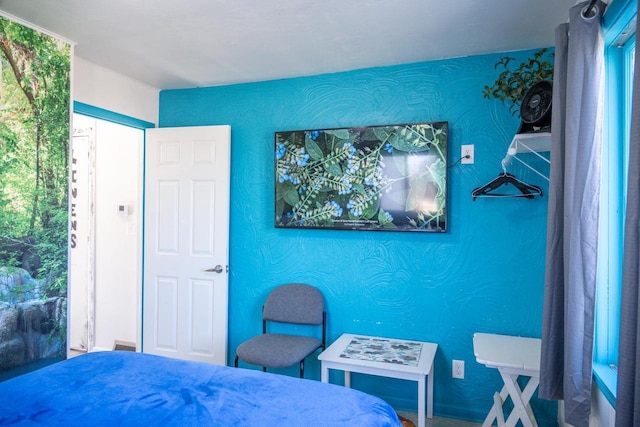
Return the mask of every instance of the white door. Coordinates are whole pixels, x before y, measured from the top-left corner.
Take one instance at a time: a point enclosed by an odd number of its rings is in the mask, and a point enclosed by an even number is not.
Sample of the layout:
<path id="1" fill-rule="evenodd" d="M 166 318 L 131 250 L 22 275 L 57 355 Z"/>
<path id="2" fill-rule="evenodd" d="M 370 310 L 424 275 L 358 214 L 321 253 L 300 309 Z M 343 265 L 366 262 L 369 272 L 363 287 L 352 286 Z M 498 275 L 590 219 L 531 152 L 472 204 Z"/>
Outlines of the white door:
<path id="1" fill-rule="evenodd" d="M 146 135 L 144 280 L 143 291 L 143 352 L 184 359 L 226 364 L 227 346 L 229 180 L 230 158 L 230 126 L 205 126 L 196 127 L 148 129 Z"/>

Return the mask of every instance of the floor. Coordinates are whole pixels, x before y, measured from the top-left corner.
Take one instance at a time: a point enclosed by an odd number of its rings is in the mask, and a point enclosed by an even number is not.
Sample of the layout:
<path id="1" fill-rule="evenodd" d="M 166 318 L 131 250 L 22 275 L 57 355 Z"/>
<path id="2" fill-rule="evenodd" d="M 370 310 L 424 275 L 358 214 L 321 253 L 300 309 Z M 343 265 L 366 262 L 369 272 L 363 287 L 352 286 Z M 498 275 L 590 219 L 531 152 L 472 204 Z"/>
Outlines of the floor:
<path id="1" fill-rule="evenodd" d="M 426 426 L 429 427 L 478 427 L 482 425 L 481 423 L 477 423 L 466 421 L 449 418 L 446 418 L 434 416 L 431 420 L 427 418 Z M 412 421 L 417 427 L 418 423 L 417 418 L 417 413 L 408 412 L 402 411 L 398 411 L 398 414 Z"/>

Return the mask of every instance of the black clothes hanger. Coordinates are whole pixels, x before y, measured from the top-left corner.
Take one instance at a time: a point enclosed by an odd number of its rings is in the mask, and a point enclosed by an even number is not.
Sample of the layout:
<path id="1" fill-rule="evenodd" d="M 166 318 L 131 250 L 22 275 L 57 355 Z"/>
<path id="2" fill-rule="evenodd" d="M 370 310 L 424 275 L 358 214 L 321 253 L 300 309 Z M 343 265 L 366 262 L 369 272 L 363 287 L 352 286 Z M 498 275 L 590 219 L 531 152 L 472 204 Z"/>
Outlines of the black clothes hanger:
<path id="1" fill-rule="evenodd" d="M 531 199 L 538 195 L 542 196 L 543 194 L 541 188 L 537 186 L 525 183 L 519 180 L 512 174 L 508 173 L 505 171 L 491 181 L 484 185 L 473 190 L 472 195 L 474 201 L 479 197 L 525 197 Z M 495 193 L 491 193 L 495 190 L 503 186 L 509 184 L 514 186 L 521 192 L 515 194 Z"/>

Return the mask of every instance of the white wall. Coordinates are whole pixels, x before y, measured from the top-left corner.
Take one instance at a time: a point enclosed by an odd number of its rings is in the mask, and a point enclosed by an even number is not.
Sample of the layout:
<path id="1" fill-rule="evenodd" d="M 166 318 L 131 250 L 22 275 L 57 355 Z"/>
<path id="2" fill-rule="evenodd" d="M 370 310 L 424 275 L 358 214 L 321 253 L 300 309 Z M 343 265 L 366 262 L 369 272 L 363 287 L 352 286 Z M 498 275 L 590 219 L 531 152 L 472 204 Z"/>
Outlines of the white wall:
<path id="1" fill-rule="evenodd" d="M 615 410 L 601 391 L 594 381 L 592 388 L 592 396 L 591 414 L 589 426 L 592 427 L 613 427 L 615 424 Z"/>
<path id="2" fill-rule="evenodd" d="M 591 413 L 589 421 L 589 427 L 615 427 L 615 410 L 601 391 L 597 385 L 593 381 L 591 395 Z M 571 425 L 564 422 L 564 402 L 560 400 L 559 405 L 558 422 L 561 427 L 572 427 Z"/>
<path id="3" fill-rule="evenodd" d="M 72 80 L 73 100 L 131 117 L 153 123 L 157 126 L 159 111 L 159 89 L 135 80 L 118 73 L 75 56 L 73 62 Z"/>
<path id="4" fill-rule="evenodd" d="M 139 130 L 108 122 L 97 120 L 96 133 L 96 193 L 95 204 L 96 218 L 95 241 L 95 348 L 100 349 L 112 349 L 116 340 L 136 342 L 138 333 L 138 317 L 140 302 L 138 298 L 141 275 L 142 183 L 142 164 L 144 132 Z M 117 210 L 119 205 L 126 206 L 128 212 L 122 213 Z"/>

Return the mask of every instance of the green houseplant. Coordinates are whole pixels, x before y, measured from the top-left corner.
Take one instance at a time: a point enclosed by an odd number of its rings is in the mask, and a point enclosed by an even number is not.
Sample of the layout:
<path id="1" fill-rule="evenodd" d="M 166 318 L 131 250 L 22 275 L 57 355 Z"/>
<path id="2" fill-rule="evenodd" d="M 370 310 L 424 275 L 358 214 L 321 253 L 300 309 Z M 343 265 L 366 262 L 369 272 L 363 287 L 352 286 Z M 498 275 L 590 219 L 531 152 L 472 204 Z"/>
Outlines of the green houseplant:
<path id="1" fill-rule="evenodd" d="M 529 88 L 534 84 L 540 81 L 553 79 L 553 53 L 547 48 L 543 48 L 538 50 L 528 59 L 519 64 L 516 68 L 512 68 L 515 58 L 507 56 L 502 57 L 494 66 L 496 70 L 500 69 L 502 70 L 497 79 L 492 86 L 485 86 L 483 90 L 483 96 L 488 99 L 493 98 L 497 98 L 504 104 L 509 106 L 509 110 L 513 116 L 519 112 L 521 101 Z"/>

